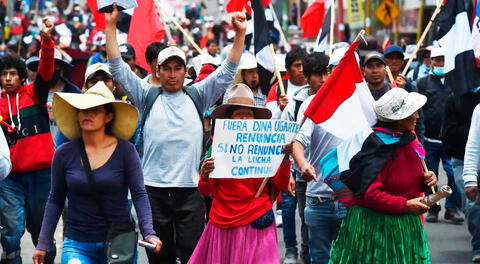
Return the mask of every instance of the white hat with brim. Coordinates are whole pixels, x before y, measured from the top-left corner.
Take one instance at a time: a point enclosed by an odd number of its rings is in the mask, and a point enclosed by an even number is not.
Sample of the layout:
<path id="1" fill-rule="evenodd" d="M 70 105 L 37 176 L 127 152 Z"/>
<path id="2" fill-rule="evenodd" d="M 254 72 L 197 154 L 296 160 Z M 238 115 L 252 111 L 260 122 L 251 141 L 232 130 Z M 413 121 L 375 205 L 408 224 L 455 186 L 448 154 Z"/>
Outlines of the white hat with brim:
<path id="1" fill-rule="evenodd" d="M 165 62 L 171 58 L 176 57 L 180 59 L 185 66 L 186 64 L 186 57 L 184 51 L 174 46 L 170 46 L 160 51 L 157 58 L 157 63 L 158 65 L 162 65 Z"/>
<path id="2" fill-rule="evenodd" d="M 387 122 L 393 122 L 404 119 L 412 115 L 417 111 L 426 103 L 427 99 L 425 96 L 415 92 L 408 92 L 402 88 L 393 88 L 388 91 L 378 100 L 374 102 L 373 106 L 377 117 L 380 121 Z"/>
<path id="3" fill-rule="evenodd" d="M 432 58 L 437 57 L 445 56 L 445 50 L 443 48 L 439 47 L 435 47 L 431 49 L 430 57 Z"/>
<path id="4" fill-rule="evenodd" d="M 223 119 L 228 119 L 229 109 L 233 107 L 246 107 L 250 108 L 254 111 L 254 115 L 255 119 L 270 119 L 272 115 L 271 111 L 265 107 L 261 107 L 255 106 L 255 102 L 253 94 L 251 90 L 247 85 L 240 83 L 236 84 L 229 90 L 228 95 L 227 103 L 219 106 L 212 112 L 211 116 L 212 120 L 220 118 Z"/>
<path id="5" fill-rule="evenodd" d="M 243 83 L 243 79 L 242 74 L 243 70 L 252 69 L 257 68 L 258 66 L 255 56 L 250 53 L 243 53 L 239 64 L 237 68 L 237 71 L 234 78 L 233 84 L 242 83 Z"/>
<path id="6" fill-rule="evenodd" d="M 58 92 L 54 94 L 53 101 L 53 112 L 55 121 L 61 132 L 70 140 L 81 137 L 81 131 L 78 120 L 78 110 L 82 110 L 108 104 L 113 106 L 115 116 L 112 125 L 112 130 L 113 136 L 123 139 L 128 140 L 134 135 L 138 124 L 138 111 L 134 106 L 122 101 L 116 101 L 113 95 L 104 82 L 100 81 L 93 86 L 84 94 Z"/>
<path id="7" fill-rule="evenodd" d="M 109 72 L 109 67 L 107 64 L 101 63 L 96 63 L 92 65 L 88 66 L 85 72 L 85 81 L 87 81 L 94 76 L 97 72 L 102 71 L 106 74 L 111 78 L 112 78 L 112 75 L 110 71 Z"/>

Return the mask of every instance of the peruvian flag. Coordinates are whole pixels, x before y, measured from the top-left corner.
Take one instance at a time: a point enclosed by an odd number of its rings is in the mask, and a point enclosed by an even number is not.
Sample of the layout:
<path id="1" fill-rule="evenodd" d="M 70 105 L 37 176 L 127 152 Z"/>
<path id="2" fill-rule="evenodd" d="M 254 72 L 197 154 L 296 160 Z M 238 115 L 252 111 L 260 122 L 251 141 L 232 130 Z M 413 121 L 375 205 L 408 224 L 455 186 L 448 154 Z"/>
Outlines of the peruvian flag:
<path id="1" fill-rule="evenodd" d="M 370 129 L 376 122 L 376 117 L 373 108 L 373 104 L 374 100 L 360 70 L 354 53 L 360 41 L 352 43 L 342 59 L 329 77 L 316 94 L 305 111 L 305 116 L 310 118 L 314 123 L 318 124 L 327 131 L 339 138 L 344 140 L 351 137 L 359 132 Z"/>
<path id="2" fill-rule="evenodd" d="M 476 5 L 473 23 L 472 28 L 472 36 L 473 48 L 476 61 L 476 66 L 480 68 L 480 0 L 476 1 Z"/>
<path id="3" fill-rule="evenodd" d="M 133 46 L 137 55 L 136 58 L 136 63 L 145 69 L 150 69 L 147 63 L 144 55 L 146 50 L 146 47 L 153 42 L 162 41 L 165 31 L 165 26 L 160 20 L 154 1 L 155 0 L 143 0 L 138 2 L 138 7 L 135 9 L 131 19 L 127 42 Z"/>
<path id="4" fill-rule="evenodd" d="M 305 12 L 302 16 L 300 21 L 302 30 L 303 30 L 302 37 L 303 38 L 313 37 L 317 35 L 323 24 L 325 15 L 325 0 L 315 0 L 305 11 Z"/>
<path id="5" fill-rule="evenodd" d="M 437 24 L 439 29 L 436 38 L 439 44 L 445 51 L 445 63 L 444 67 L 445 79 L 445 84 L 450 87 L 457 98 L 472 89 L 480 85 L 480 68 L 477 67 L 473 47 L 472 30 L 471 32 L 468 16 L 465 8 L 465 4 L 463 0 L 448 0 L 444 5 L 438 17 Z M 476 47 L 478 50 L 478 41 Z"/>

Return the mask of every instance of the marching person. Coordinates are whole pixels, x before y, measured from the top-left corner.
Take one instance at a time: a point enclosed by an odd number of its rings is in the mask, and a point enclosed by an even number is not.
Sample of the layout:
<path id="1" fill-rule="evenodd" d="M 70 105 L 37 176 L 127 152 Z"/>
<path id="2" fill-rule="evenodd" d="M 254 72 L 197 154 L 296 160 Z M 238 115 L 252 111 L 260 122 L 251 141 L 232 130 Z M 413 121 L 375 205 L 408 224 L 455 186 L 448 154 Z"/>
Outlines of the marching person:
<path id="1" fill-rule="evenodd" d="M 48 82 L 54 74 L 54 42 L 52 38 L 53 23 L 44 18 L 41 33 L 41 57 L 39 63 L 37 76 L 34 83 L 26 84 L 27 70 L 25 62 L 19 57 L 12 55 L 6 55 L 0 59 L 0 83 L 3 90 L 0 97 L 0 112 L 2 117 L 12 128 L 2 127 L 4 133 L 8 143 L 11 157 L 12 169 L 10 173 L 0 184 L 0 221 L 3 227 L 1 241 L 3 253 L 0 259 L 1 264 L 21 263 L 21 239 L 26 229 L 31 235 L 33 243 L 37 245 L 44 210 L 50 189 L 50 170 L 53 154 L 55 150 L 53 140 L 50 131 L 48 112 L 46 106 L 49 90 Z M 46 256 L 45 263 L 53 263 L 57 250 L 53 248 Z"/>
<path id="2" fill-rule="evenodd" d="M 425 161 L 429 169 L 438 175 L 439 166 L 441 160 L 443 168 L 446 173 L 448 184 L 453 191 L 452 195 L 446 198 L 444 219 L 448 220 L 453 223 L 464 223 L 464 218 L 461 214 L 460 210 L 462 206 L 461 197 L 457 188 L 451 162 L 451 157 L 446 154 L 444 145 L 441 136 L 444 131 L 442 131 L 442 124 L 444 121 L 445 107 L 448 97 L 452 92 L 452 88 L 445 84 L 444 63 L 445 65 L 445 49 L 436 47 L 431 52 L 432 70 L 429 75 L 418 80 L 417 85 L 419 93 L 425 95 L 428 100 L 423 108 L 425 129 L 424 142 L 426 157 Z M 439 222 L 438 215 L 440 211 L 440 206 L 435 204 L 431 207 L 425 219 L 428 222 Z M 426 195 L 430 194 L 429 190 Z"/>
<path id="3" fill-rule="evenodd" d="M 301 220 L 301 246 L 300 257 L 305 264 L 310 263 L 310 259 L 308 243 L 308 229 L 305 223 L 306 191 L 308 183 L 302 178 L 300 168 L 296 162 L 292 165 L 291 174 L 295 182 L 295 197 L 289 197 L 286 192 L 282 192 L 282 214 L 283 234 L 286 250 L 285 256 L 283 264 L 293 264 L 297 263 L 298 254 L 295 223 L 296 207 L 298 206 L 299 215 Z M 282 120 L 297 121 L 301 104 L 310 97 L 314 96 L 324 83 L 329 75 L 327 66 L 329 62 L 329 57 L 323 53 L 315 52 L 306 56 L 303 69 L 305 75 L 307 79 L 308 86 L 295 93 L 292 100 L 288 103 L 283 112 L 281 118 Z M 305 151 L 305 156 L 309 158 L 309 147 Z"/>
<path id="4" fill-rule="evenodd" d="M 210 213 L 210 219 L 188 264 L 237 264 L 257 263 L 268 264 L 278 264 L 280 260 L 278 249 L 274 217 L 272 209 L 273 204 L 269 195 L 269 188 L 265 187 L 259 197 L 255 197 L 264 178 L 230 179 L 210 179 L 209 175 L 214 169 L 215 163 L 213 157 L 209 157 L 202 163 L 201 176 L 198 183 L 200 192 L 205 196 L 213 195 L 213 201 Z M 250 88 L 244 84 L 236 84 L 231 89 L 227 103 L 216 108 L 212 114 L 212 119 L 267 119 L 271 118 L 271 112 L 267 108 L 256 106 L 253 94 Z M 271 181 L 276 192 L 286 190 L 289 182 L 291 144 L 287 144 L 284 149 L 285 156 L 280 167 Z"/>
<path id="5" fill-rule="evenodd" d="M 479 263 L 480 259 L 480 200 L 478 196 L 478 174 L 480 166 L 480 131 L 479 133 L 480 125 L 480 105 L 477 104 L 473 112 L 467 141 L 465 151 L 463 171 L 464 189 L 466 196 L 468 199 L 466 207 L 466 211 L 468 230 L 472 236 L 471 245 L 473 253 L 472 262 Z"/>
<path id="6" fill-rule="evenodd" d="M 417 111 L 426 103 L 426 97 L 414 92 L 409 93 L 400 88 L 393 88 L 374 103 L 374 110 L 379 120 L 363 144 L 361 151 L 350 160 L 350 169 L 342 173 L 340 178 L 354 195 L 348 203 L 349 208 L 333 247 L 329 263 L 357 263 L 361 264 L 372 263 L 431 263 L 425 233 L 419 216 L 426 212 L 430 208 L 421 201 L 423 192 L 436 185 L 437 181 L 434 173 L 430 171 L 424 173 L 419 155 L 419 143 L 413 131 L 418 117 Z M 336 149 L 327 154 L 321 161 L 323 175 L 338 174 L 338 163 L 335 164 L 337 153 Z"/>
<path id="7" fill-rule="evenodd" d="M 121 59 L 116 39 L 116 25 L 120 15 L 114 4 L 114 12 L 106 14 L 107 51 L 110 69 L 114 79 L 120 83 L 128 92 L 133 105 L 142 110 L 143 125 L 140 138 L 143 142 L 143 167 L 145 175 L 145 183 L 152 210 L 154 228 L 164 245 L 159 255 L 147 251 L 149 263 L 174 263 L 178 257 L 184 263 L 188 261 L 203 231 L 205 220 L 205 211 L 204 200 L 197 188 L 199 175 L 200 160 L 203 155 L 203 113 L 218 100 L 218 99 L 232 83 L 243 50 L 246 27 L 246 18 L 244 13 L 233 13 L 232 22 L 236 35 L 228 59 L 204 80 L 189 86 L 183 86 L 186 70 L 186 62 L 185 53 L 179 48 L 172 46 L 162 50 L 157 57 L 157 72 L 162 88 L 152 86 L 146 82 L 139 79 Z"/>
<path id="8" fill-rule="evenodd" d="M 64 237 L 62 253 L 62 263 L 69 263 L 76 259 L 81 263 L 106 264 L 105 244 L 109 223 L 115 222 L 130 223 L 131 219 L 127 195 L 129 189 L 139 218 L 140 230 L 145 240 L 157 245 L 151 252 L 159 253 L 162 243 L 153 230 L 151 210 L 143 180 L 143 174 L 138 155 L 133 145 L 127 141 L 134 134 L 138 121 L 138 112 L 131 104 L 116 100 L 104 82 L 99 82 L 84 94 L 56 93 L 53 100 L 54 116 L 60 130 L 70 141 L 62 145 L 55 153 L 52 165 L 52 188 L 46 207 L 38 244 L 33 259 L 35 264 L 43 264 L 46 252 L 51 250 L 55 230 L 66 199 L 68 198 L 67 226 Z M 83 151 L 86 152 L 95 183 L 94 191 L 80 157 Z M 101 197 L 104 206 L 99 206 L 96 196 Z"/>

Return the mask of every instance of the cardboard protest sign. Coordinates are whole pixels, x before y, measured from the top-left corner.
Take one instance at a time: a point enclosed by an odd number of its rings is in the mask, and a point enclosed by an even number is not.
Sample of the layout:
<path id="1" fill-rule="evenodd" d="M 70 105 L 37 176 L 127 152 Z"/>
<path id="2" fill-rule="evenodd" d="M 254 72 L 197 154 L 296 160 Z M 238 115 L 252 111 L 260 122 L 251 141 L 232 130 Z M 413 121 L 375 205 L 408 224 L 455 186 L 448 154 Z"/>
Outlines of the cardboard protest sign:
<path id="1" fill-rule="evenodd" d="M 284 146 L 292 141 L 299 129 L 299 125 L 294 122 L 282 120 L 243 120 L 217 119 L 215 126 L 215 134 L 212 147 L 212 156 L 215 160 L 215 170 L 210 174 L 210 178 L 261 178 L 274 176 L 281 163 L 284 156 L 282 151 Z"/>
<path id="2" fill-rule="evenodd" d="M 98 12 L 101 13 L 109 13 L 113 12 L 113 4 L 116 3 L 119 10 L 123 10 L 133 8 L 138 6 L 136 0 L 97 0 L 98 2 Z"/>

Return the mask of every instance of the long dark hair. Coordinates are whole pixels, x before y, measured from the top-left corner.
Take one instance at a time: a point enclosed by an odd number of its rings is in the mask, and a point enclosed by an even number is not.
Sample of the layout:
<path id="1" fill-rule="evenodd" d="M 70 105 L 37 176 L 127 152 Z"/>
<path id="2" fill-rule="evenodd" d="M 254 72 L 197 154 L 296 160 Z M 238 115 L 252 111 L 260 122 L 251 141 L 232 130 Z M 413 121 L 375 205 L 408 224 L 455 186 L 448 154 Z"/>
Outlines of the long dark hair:
<path id="1" fill-rule="evenodd" d="M 111 104 L 106 104 L 102 106 L 105 108 L 107 114 L 110 114 L 110 112 L 113 116 L 112 120 L 106 124 L 105 131 L 105 133 L 109 135 L 113 135 L 113 125 L 115 121 L 115 117 L 116 118 L 114 109 L 113 104 L 109 103 Z"/>

